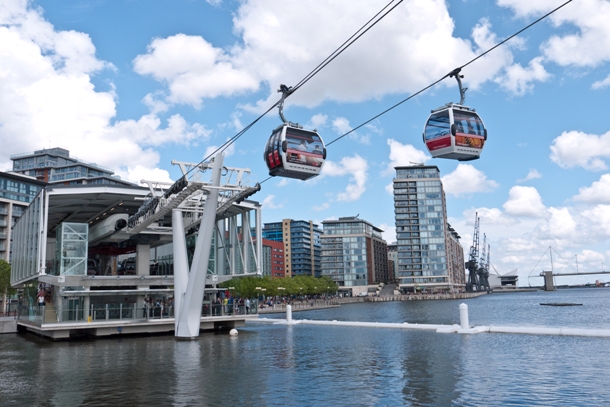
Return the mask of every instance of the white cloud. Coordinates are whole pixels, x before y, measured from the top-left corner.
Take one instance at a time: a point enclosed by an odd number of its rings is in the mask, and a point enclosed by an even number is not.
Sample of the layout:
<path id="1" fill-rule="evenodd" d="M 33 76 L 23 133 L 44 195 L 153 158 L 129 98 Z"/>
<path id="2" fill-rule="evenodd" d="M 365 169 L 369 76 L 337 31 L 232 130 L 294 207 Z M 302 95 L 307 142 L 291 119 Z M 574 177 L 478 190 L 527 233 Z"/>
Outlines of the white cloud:
<path id="1" fill-rule="evenodd" d="M 216 48 L 199 36 L 190 36 L 183 34 L 178 34 L 164 39 L 156 38 L 148 47 L 148 53 L 136 57 L 133 62 L 135 71 L 142 75 L 150 75 L 157 80 L 168 84 L 169 92 L 168 100 L 173 103 L 182 103 L 200 107 L 203 98 L 213 98 L 219 96 L 228 96 L 240 92 L 258 90 L 258 80 L 251 76 L 248 71 L 236 68 L 230 57 L 222 49 Z"/>
<path id="2" fill-rule="evenodd" d="M 516 0 L 497 0 L 497 5 L 504 7 L 511 8 L 514 12 L 516 16 L 521 18 L 537 16 L 547 13 L 555 8 L 563 2 L 561 1 L 557 1 L 553 2 L 549 1 Z"/>
<path id="3" fill-rule="evenodd" d="M 120 170 L 117 174 L 121 176 L 121 178 L 126 179 L 139 185 L 142 180 L 164 182 L 171 183 L 175 181 L 171 179 L 169 174 L 166 170 L 155 168 L 153 169 L 145 167 L 141 165 L 134 166 L 128 166 L 126 171 Z"/>
<path id="4" fill-rule="evenodd" d="M 550 239 L 569 239 L 576 235 L 576 223 L 574 219 L 567 208 L 549 208 L 548 211 L 550 218 L 546 220 L 546 223 L 541 226 L 539 238 L 547 240 Z"/>
<path id="5" fill-rule="evenodd" d="M 525 178 L 517 180 L 518 183 L 520 183 L 528 181 L 533 179 L 537 179 L 542 178 L 542 175 L 535 169 L 530 169 L 530 170 Z"/>
<path id="6" fill-rule="evenodd" d="M 275 195 L 271 194 L 264 198 L 261 204 L 264 209 L 275 209 L 282 208 L 284 204 L 276 204 L 275 201 Z"/>
<path id="7" fill-rule="evenodd" d="M 313 210 L 316 211 L 322 211 L 327 210 L 330 206 L 331 205 L 327 202 L 320 204 L 313 207 Z"/>
<path id="8" fill-rule="evenodd" d="M 536 188 L 523 186 L 513 186 L 509 192 L 509 198 L 503 205 L 503 207 L 508 214 L 519 217 L 545 217 L 547 214 L 546 207 L 542 204 L 542 199 Z"/>
<path id="9" fill-rule="evenodd" d="M 604 240 L 610 238 L 610 205 L 602 205 L 600 204 L 591 209 L 583 211 L 582 214 L 583 218 L 588 222 L 589 230 L 586 232 L 590 233 L 589 240 L 593 241 L 598 240 Z"/>
<path id="10" fill-rule="evenodd" d="M 211 145 L 207 146 L 204 154 L 203 155 L 202 159 L 205 159 L 213 155 L 212 157 L 221 152 L 224 152 L 224 156 L 225 158 L 230 156 L 234 154 L 235 152 L 235 143 L 233 143 L 226 147 L 225 147 L 221 150 L 219 150 L 220 146 L 215 145 Z M 227 141 L 229 140 L 228 138 Z"/>
<path id="11" fill-rule="evenodd" d="M 569 33 L 562 36 L 554 35 L 541 47 L 544 58 L 563 66 L 572 65 L 582 67 L 593 67 L 610 60 L 610 24 L 610 3 L 604 0 L 583 0 L 576 2 L 572 2 L 549 17 L 555 26 L 570 25 Z M 511 8 L 515 13 L 517 17 L 532 17 L 539 16 L 550 11 L 563 3 L 563 0 L 552 1 L 506 0 L 499 0 L 498 5 Z M 577 32 L 575 33 L 571 26 L 576 26 Z"/>
<path id="12" fill-rule="evenodd" d="M 239 106 L 248 111 L 261 112 L 279 99 L 276 90 L 280 84 L 295 85 L 368 19 L 379 11 L 380 4 L 374 0 L 340 1 L 326 2 L 322 8 L 315 0 L 287 0 L 279 3 L 274 0 L 243 0 L 233 18 L 234 32 L 241 40 L 234 45 L 221 50 L 202 38 L 180 34 L 152 40 L 147 52 L 134 60 L 134 68 L 141 74 L 150 75 L 167 86 L 169 102 L 201 106 L 204 99 L 258 90 L 261 84 L 267 88 L 267 96 L 257 102 Z M 466 62 L 498 42 L 487 20 L 482 20 L 473 28 L 470 39 L 456 38 L 453 33 L 455 26 L 444 0 L 406 0 L 379 23 L 286 100 L 286 110 L 293 104 L 312 107 L 326 100 L 356 102 L 398 93 L 411 93 L 444 76 L 458 64 Z M 520 43 L 518 39 L 507 46 L 498 48 L 493 55 L 484 56 L 469 68 L 464 84 L 473 89 L 492 79 L 513 60 L 511 48 Z M 454 81 L 444 81 L 444 86 L 457 86 Z M 405 66 L 409 66 L 409 75 L 404 74 Z"/>
<path id="13" fill-rule="evenodd" d="M 365 191 L 367 178 L 368 164 L 365 159 L 356 154 L 352 157 L 345 157 L 338 163 L 327 160 L 323 165 L 321 176 L 328 176 L 333 177 L 350 175 L 349 182 L 346 187 L 345 191 L 337 193 L 336 197 L 336 201 L 343 202 L 350 202 L 358 200 Z"/>
<path id="14" fill-rule="evenodd" d="M 388 139 L 387 143 L 390 147 L 390 153 L 389 157 L 390 161 L 384 175 L 395 173 L 394 167 L 407 166 L 415 164 L 423 164 L 432 158 L 421 150 L 419 150 L 410 144 L 403 144 L 393 139 Z"/>
<path id="15" fill-rule="evenodd" d="M 519 64 L 514 64 L 506 68 L 506 74 L 495 79 L 495 82 L 499 84 L 505 89 L 514 94 L 520 96 L 532 91 L 534 86 L 533 82 L 546 82 L 551 76 L 541 64 L 542 58 L 538 57 L 530 61 L 528 67 L 524 68 Z"/>
<path id="16" fill-rule="evenodd" d="M 393 243 L 397 241 L 396 236 L 396 229 L 394 225 L 389 225 L 385 223 L 383 223 L 378 227 L 383 231 L 382 236 L 383 234 L 383 239 L 389 244 Z"/>
<path id="17" fill-rule="evenodd" d="M 313 116 L 312 117 L 307 127 L 307 128 L 318 129 L 325 127 L 328 119 L 328 116 L 324 114 L 317 114 Z"/>
<path id="18" fill-rule="evenodd" d="M 71 154 L 85 160 L 109 167 L 130 180 L 139 181 L 140 174 L 147 172 L 163 177 L 167 175 L 154 169 L 159 161 L 159 153 L 152 148 L 168 143 L 189 143 L 206 139 L 210 132 L 198 124 L 190 125 L 179 115 L 170 116 L 164 129 L 156 114 L 145 115 L 139 119 L 113 122 L 116 112 L 116 96 L 113 84 L 107 92 L 96 91 L 90 75 L 104 69 L 115 69 L 111 64 L 97 59 L 95 47 L 88 35 L 74 31 L 58 31 L 42 17 L 40 8 L 28 8 L 29 1 L 2 2 L 0 9 L 0 105 L 0 162 L 7 161 L 10 154 L 57 146 L 69 149 Z M 143 101 L 152 107 L 154 103 L 152 96 Z M 163 109 L 158 106 L 151 109 L 158 111 Z"/>
<path id="19" fill-rule="evenodd" d="M 550 159 L 563 168 L 571 168 L 579 166 L 590 171 L 600 171 L 608 168 L 604 160 L 610 158 L 610 131 L 600 136 L 585 133 L 578 131 L 564 132 L 552 141 Z"/>
<path id="20" fill-rule="evenodd" d="M 333 120 L 332 124 L 334 129 L 336 133 L 342 136 L 351 130 L 352 126 L 350 125 L 349 120 L 343 117 L 338 117 Z M 362 144 L 369 145 L 370 143 L 370 134 L 361 134 L 361 132 L 355 131 L 348 135 L 349 138 L 358 142 Z"/>
<path id="21" fill-rule="evenodd" d="M 610 73 L 606 78 L 600 81 L 597 81 L 592 84 L 592 89 L 594 89 L 595 90 L 604 88 L 610 86 Z"/>
<path id="22" fill-rule="evenodd" d="M 579 193 L 573 198 L 576 201 L 578 201 L 595 204 L 600 203 L 610 204 L 610 174 L 605 174 L 601 176 L 599 181 L 593 182 L 590 187 L 583 187 L 579 189 Z"/>
<path id="23" fill-rule="evenodd" d="M 441 178 L 445 192 L 458 197 L 480 192 L 490 192 L 497 188 L 498 186 L 497 182 L 488 179 L 484 173 L 473 166 L 469 164 L 459 164 L 454 171 Z"/>
<path id="24" fill-rule="evenodd" d="M 475 215 L 479 217 L 481 222 L 486 225 L 512 225 L 518 223 L 515 219 L 510 217 L 503 213 L 500 209 L 496 208 L 473 208 L 466 210 L 463 214 L 465 219 L 475 219 Z"/>

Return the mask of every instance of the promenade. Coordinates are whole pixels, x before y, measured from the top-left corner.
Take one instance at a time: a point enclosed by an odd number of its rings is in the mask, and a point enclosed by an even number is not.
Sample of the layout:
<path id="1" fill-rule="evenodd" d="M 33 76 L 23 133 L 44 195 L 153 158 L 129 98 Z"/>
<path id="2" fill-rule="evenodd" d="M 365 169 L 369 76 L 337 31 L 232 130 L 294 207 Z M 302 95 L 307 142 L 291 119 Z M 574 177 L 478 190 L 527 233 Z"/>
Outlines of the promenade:
<path id="1" fill-rule="evenodd" d="M 290 304 L 293 312 L 305 311 L 337 307 L 347 304 L 369 302 L 407 301 L 449 300 L 464 299 L 474 298 L 488 294 L 485 292 L 476 292 L 474 293 L 429 294 L 397 295 L 388 295 L 361 297 L 348 297 L 327 299 L 309 300 L 293 300 Z M 259 314 L 280 313 L 286 313 L 286 303 L 279 303 L 272 306 L 265 305 L 263 308 L 259 308 Z"/>

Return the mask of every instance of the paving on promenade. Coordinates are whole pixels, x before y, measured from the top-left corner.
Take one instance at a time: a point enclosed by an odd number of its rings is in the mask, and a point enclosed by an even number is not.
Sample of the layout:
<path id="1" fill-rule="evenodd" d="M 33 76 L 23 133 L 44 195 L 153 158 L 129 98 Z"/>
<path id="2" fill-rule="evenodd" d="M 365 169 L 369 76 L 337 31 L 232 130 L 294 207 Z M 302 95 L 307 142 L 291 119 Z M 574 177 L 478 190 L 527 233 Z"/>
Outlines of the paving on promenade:
<path id="1" fill-rule="evenodd" d="M 429 294 L 414 294 L 410 295 L 398 294 L 362 297 L 350 297 L 336 298 L 325 300 L 315 300 L 303 301 L 297 300 L 290 303 L 293 312 L 306 311 L 338 307 L 342 305 L 355 303 L 372 302 L 405 301 L 443 300 L 468 299 L 488 294 L 485 292 L 476 292 L 474 293 Z M 282 313 L 286 312 L 286 304 L 281 303 L 271 306 L 267 305 L 259 309 L 259 314 Z"/>

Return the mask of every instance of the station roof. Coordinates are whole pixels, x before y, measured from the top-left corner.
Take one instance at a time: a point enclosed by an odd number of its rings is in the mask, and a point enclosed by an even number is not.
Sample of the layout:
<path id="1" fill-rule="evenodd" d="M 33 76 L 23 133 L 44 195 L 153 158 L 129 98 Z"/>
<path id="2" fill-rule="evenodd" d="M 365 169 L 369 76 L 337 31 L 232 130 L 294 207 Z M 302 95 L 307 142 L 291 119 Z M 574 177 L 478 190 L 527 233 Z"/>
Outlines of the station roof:
<path id="1" fill-rule="evenodd" d="M 87 223 L 90 227 L 103 220 L 110 215 L 121 213 L 132 215 L 137 211 L 142 204 L 142 199 L 146 197 L 150 192 L 148 188 L 136 186 L 106 185 L 76 185 L 70 186 L 48 185 L 46 189 L 48 196 L 48 220 L 47 225 L 49 234 L 54 235 L 56 227 L 63 222 Z"/>

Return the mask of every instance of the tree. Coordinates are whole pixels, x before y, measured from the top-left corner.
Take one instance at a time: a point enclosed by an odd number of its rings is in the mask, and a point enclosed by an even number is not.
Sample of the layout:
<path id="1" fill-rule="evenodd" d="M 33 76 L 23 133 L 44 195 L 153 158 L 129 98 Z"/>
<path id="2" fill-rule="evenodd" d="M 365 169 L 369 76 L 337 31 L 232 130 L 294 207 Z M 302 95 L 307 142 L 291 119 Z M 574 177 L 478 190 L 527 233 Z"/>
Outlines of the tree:
<path id="1" fill-rule="evenodd" d="M 16 293 L 16 289 L 12 288 L 10 284 L 10 272 L 11 268 L 9 263 L 4 260 L 0 259 L 0 295 L 3 299 L 6 305 L 8 301 L 8 297 L 13 295 Z"/>

